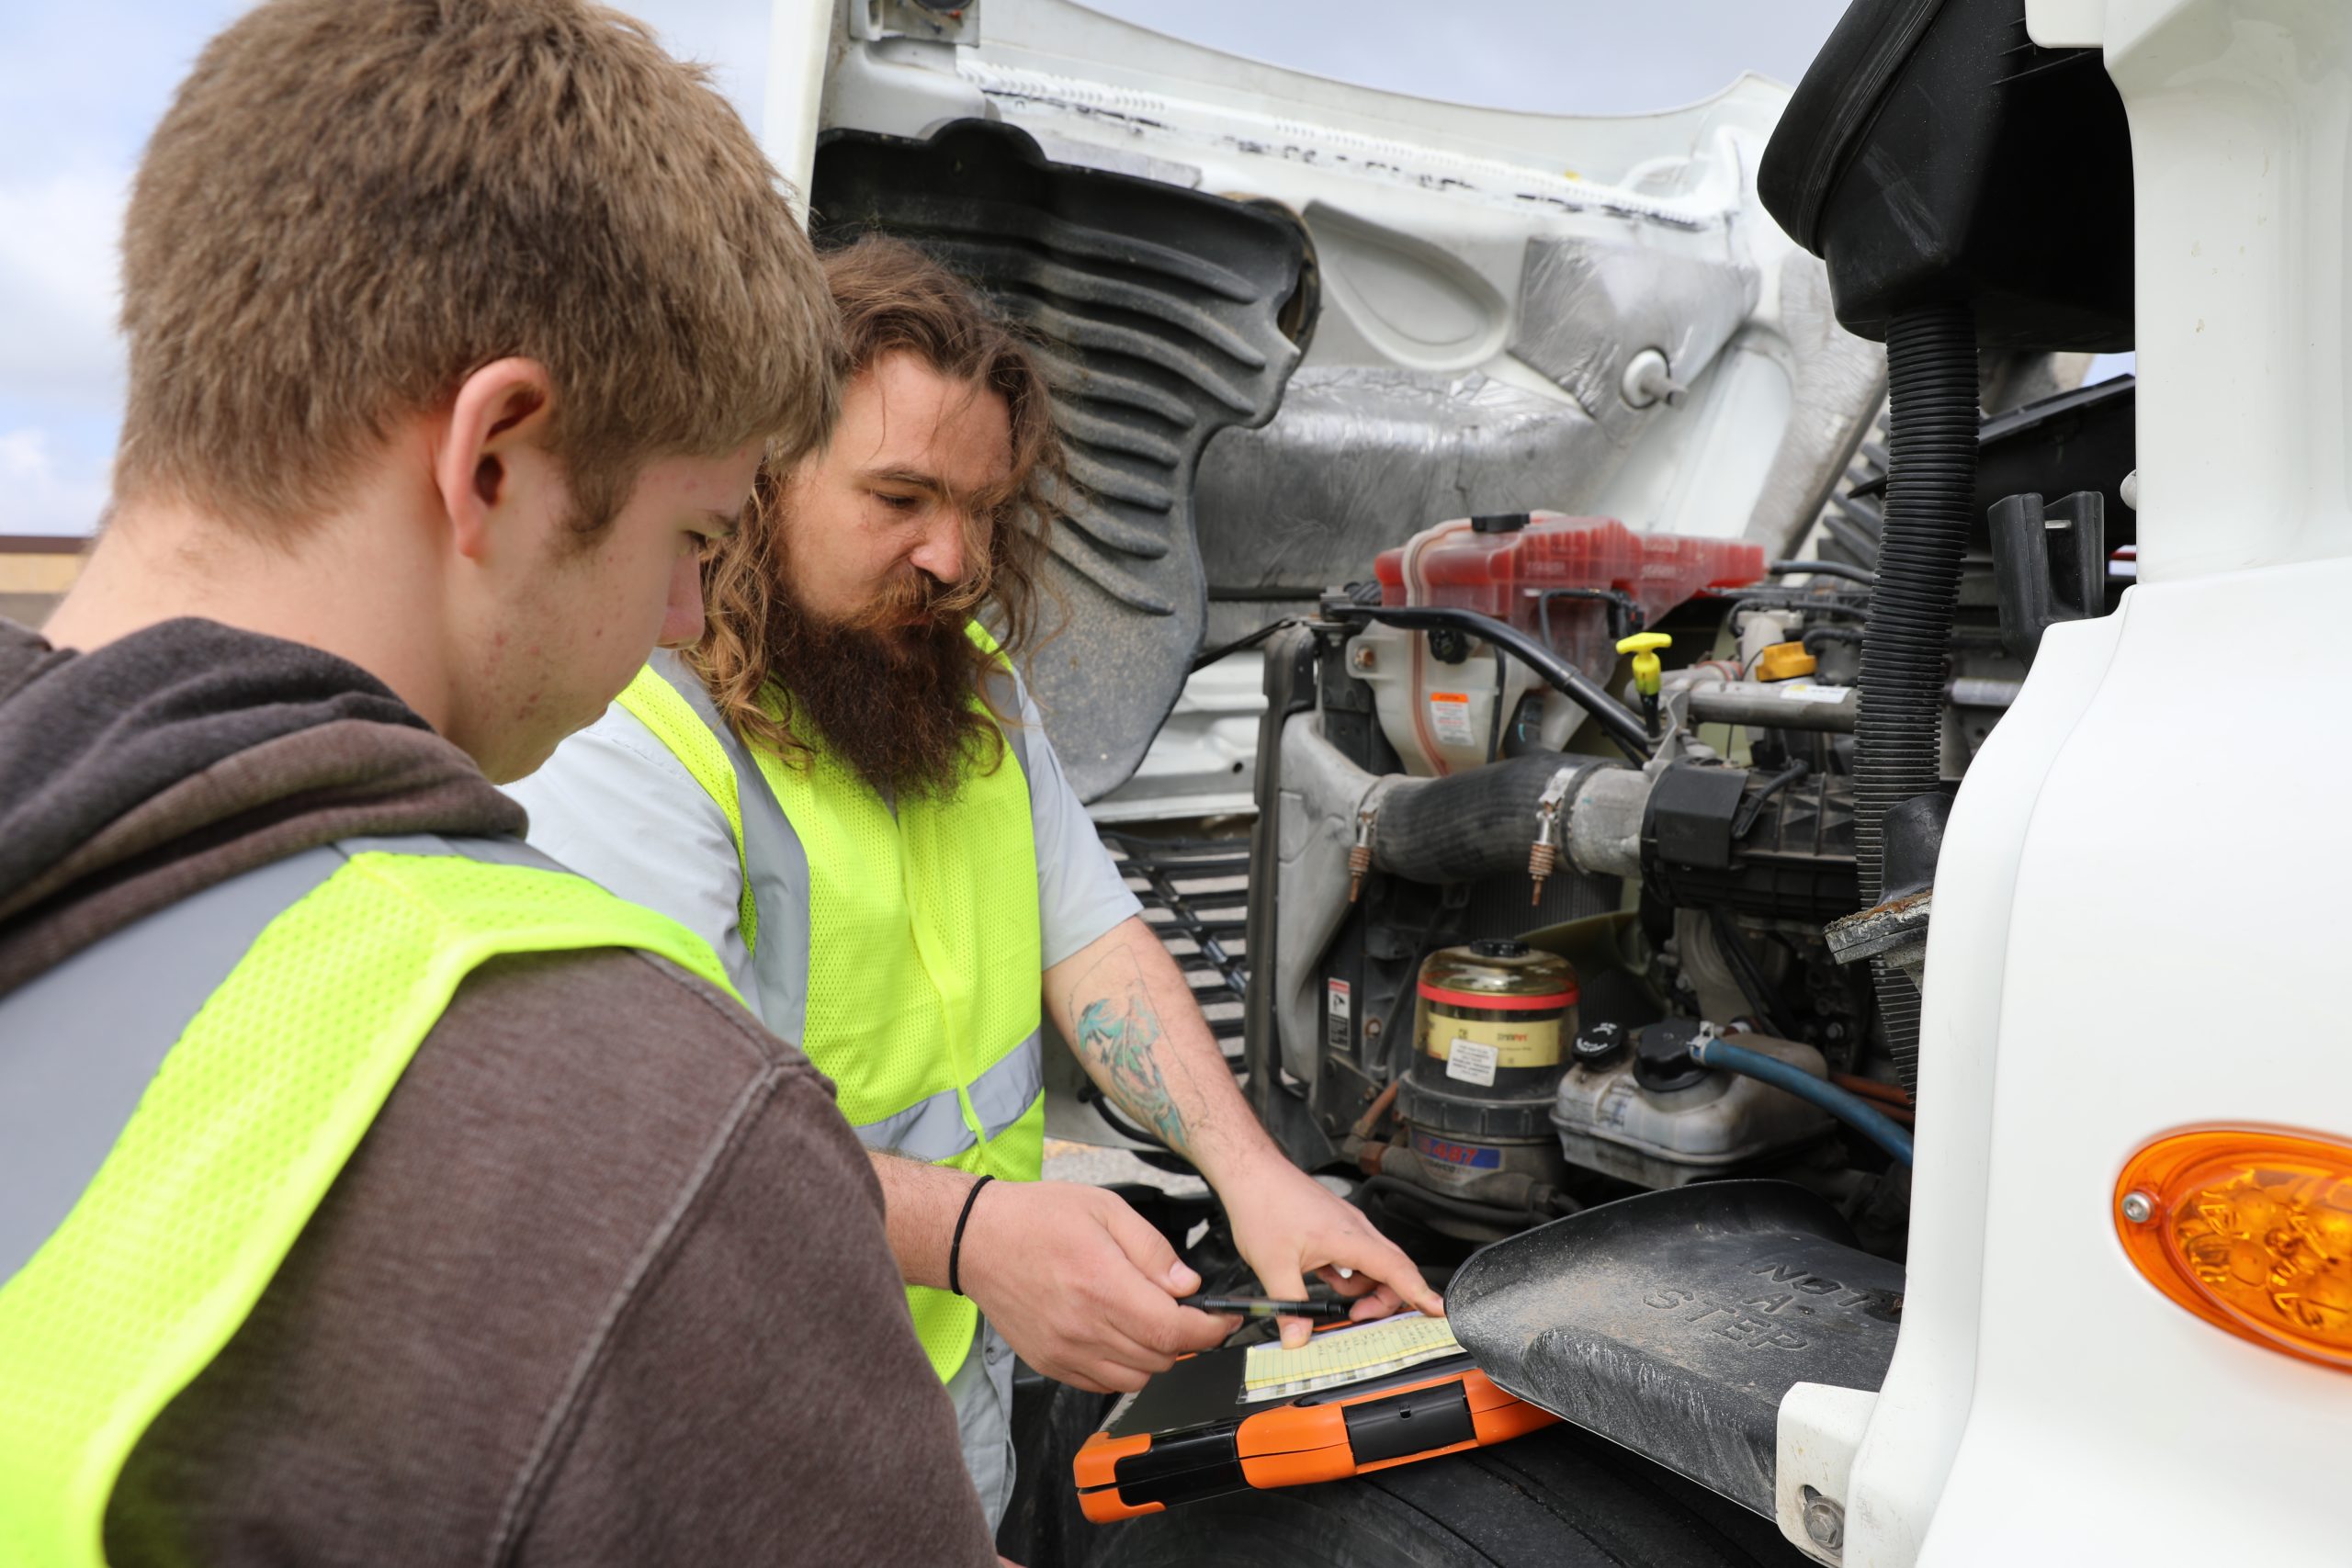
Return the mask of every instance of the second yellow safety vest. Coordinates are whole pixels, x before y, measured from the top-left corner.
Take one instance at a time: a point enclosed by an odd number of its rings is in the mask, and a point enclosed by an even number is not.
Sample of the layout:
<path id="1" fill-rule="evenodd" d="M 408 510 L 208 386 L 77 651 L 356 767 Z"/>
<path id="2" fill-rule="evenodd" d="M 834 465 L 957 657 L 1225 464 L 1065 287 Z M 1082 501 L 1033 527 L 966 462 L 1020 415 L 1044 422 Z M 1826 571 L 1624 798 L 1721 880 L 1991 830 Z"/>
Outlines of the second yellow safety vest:
<path id="1" fill-rule="evenodd" d="M 891 805 L 828 747 L 810 737 L 813 756 L 797 763 L 754 747 L 756 767 L 798 840 L 807 863 L 808 955 L 802 1049 L 836 1086 L 841 1110 L 868 1146 L 1003 1179 L 1035 1180 L 1042 1173 L 1041 934 L 1035 845 L 1027 780 L 1011 739 L 994 769 L 968 766 L 951 798 L 913 798 Z M 748 946 L 778 929 L 780 911 L 755 909 L 737 767 L 703 715 L 655 669 L 645 668 L 618 700 L 676 757 L 727 816 L 745 885 L 740 923 Z M 943 1382 L 965 1361 L 978 1321 L 974 1304 L 945 1291 L 911 1285 L 908 1301 L 918 1334 Z M 975 640 L 995 647 L 977 625 Z"/>
<path id="2" fill-rule="evenodd" d="M 107 941 L 118 944 L 161 933 L 162 970 L 205 941 L 190 921 L 256 931 L 223 977 L 202 978 L 186 1027 L 152 1043 L 115 1038 L 89 1005 L 59 1011 L 91 1059 L 150 1044 L 161 1059 L 125 1122 L 83 1140 L 100 1155 L 93 1173 L 69 1172 L 77 1197 L 28 1258 L 0 1283 L 0 1562 L 11 1568 L 101 1568 L 106 1508 L 125 1462 L 153 1419 L 225 1347 L 250 1313 L 459 985 L 476 966 L 503 954 L 613 947 L 644 949 L 731 991 L 711 950 L 673 920 L 625 903 L 512 841 L 427 838 L 363 840 L 311 852 L 209 889 Z M 102 944 L 59 967 L 69 985 L 173 988 L 187 976 L 121 971 Z M 72 1081 L 48 1095 L 40 1114 L 97 1122 L 90 1084 Z M 13 1176 L 38 1199 L 43 1173 L 18 1168 Z"/>

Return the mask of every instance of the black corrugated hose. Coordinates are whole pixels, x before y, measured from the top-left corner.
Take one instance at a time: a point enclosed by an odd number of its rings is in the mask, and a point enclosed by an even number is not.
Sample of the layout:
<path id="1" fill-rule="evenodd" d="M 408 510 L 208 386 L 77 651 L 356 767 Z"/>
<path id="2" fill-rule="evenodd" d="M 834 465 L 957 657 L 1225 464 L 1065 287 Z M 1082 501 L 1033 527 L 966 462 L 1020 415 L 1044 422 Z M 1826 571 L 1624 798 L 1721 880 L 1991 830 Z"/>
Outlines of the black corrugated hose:
<path id="1" fill-rule="evenodd" d="M 1888 333 L 1891 465 L 1881 550 L 1864 632 L 1855 759 L 1858 860 L 1865 908 L 1881 897 L 1883 864 L 1882 826 L 1890 808 L 1938 784 L 1945 663 L 1973 501 L 1979 424 L 1977 350 L 1972 309 L 1964 304 L 1914 307 L 1894 316 Z M 1888 1043 L 1903 1086 L 1916 1089 L 1920 1006 L 1917 991 L 1903 974 L 1872 960 L 1873 981 Z"/>

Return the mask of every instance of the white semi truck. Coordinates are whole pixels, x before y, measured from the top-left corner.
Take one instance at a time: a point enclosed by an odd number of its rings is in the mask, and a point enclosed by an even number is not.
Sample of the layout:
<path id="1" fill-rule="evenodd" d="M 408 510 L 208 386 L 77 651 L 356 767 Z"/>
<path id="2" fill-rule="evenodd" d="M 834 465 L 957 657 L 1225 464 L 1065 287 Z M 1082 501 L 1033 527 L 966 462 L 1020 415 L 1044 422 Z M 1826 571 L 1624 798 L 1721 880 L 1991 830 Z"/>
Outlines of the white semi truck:
<path id="1" fill-rule="evenodd" d="M 1223 1490 L 1100 1530 L 1076 1520 L 1068 1453 L 1100 1405 L 1035 1387 L 1009 1551 L 1037 1563 L 2326 1563 L 2350 1556 L 2334 1488 L 2352 1403 L 2352 1066 L 2342 998 L 2352 850 L 2329 694 L 2352 570 L 2346 292 L 2352 271 L 2352 9 L 2312 0 L 1858 0 L 1795 91 L 1753 77 L 1687 108 L 1611 120 L 1524 115 L 1374 93 L 1216 53 L 1056 0 L 781 0 L 768 132 L 820 230 L 887 228 L 934 249 L 1037 333 L 1083 487 L 1056 548 L 1067 624 L 1031 672 L 1056 741 L 1207 983 L 1241 989 L 1233 1057 L 1270 1132 L 1444 1274 L 1455 1331 L 1496 1383 L 1566 1418 L 1547 1432 L 1317 1487 Z M 1207 745 L 1215 713 L 1127 791 L 1201 652 L 1263 660 L 1254 754 Z M 1457 999 L 1487 964 L 1498 996 L 1529 952 L 1571 965 L 1578 999 L 1543 1045 L 1498 1056 Z M 1245 919 L 1183 888 L 1182 864 L 1217 843 L 1248 871 Z M 1156 1210 L 1211 1277 L 1243 1283 L 1204 1203 Z M 2076 387 L 2086 355 L 2130 349 L 2138 377 Z M 1074 1098 L 1054 1108 L 1063 1134 L 1122 1135 Z"/>

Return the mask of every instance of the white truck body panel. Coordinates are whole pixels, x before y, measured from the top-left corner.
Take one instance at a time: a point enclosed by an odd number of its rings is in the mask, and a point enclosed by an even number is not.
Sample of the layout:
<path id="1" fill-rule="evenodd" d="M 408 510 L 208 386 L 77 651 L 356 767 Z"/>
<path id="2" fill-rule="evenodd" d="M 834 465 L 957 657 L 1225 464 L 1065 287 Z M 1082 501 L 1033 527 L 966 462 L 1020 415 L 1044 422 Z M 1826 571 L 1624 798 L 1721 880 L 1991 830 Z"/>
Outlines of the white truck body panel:
<path id="1" fill-rule="evenodd" d="M 2125 1260 L 2110 1213 L 2117 1171 L 2162 1134 L 2210 1122 L 2352 1132 L 2352 1064 L 2342 1011 L 2341 890 L 2352 878 L 2341 795 L 2352 748 L 2325 716 L 2341 608 L 2352 577 L 2352 493 L 2346 481 L 2346 125 L 2352 125 L 2352 14 L 2340 7 L 2232 0 L 2030 0 L 2029 22 L 2042 43 L 2102 47 L 2131 118 L 2136 168 L 2139 582 L 2112 618 L 2053 627 L 2024 688 L 1962 784 L 1939 865 L 1923 1023 L 1918 1141 L 1904 1333 L 1849 1480 L 1845 1562 L 1856 1568 L 1988 1562 L 2315 1562 L 2344 1558 L 2335 1460 L 2352 1416 L 2352 1379 L 2233 1338 L 2161 1297 Z M 2183 715 L 2212 715 L 2236 747 Z"/>
<path id="2" fill-rule="evenodd" d="M 1203 48 L 1060 0 L 986 0 L 958 23 L 929 25 L 905 0 L 775 0 L 767 139 L 770 154 L 795 186 L 806 186 L 820 126 L 922 136 L 959 117 L 1001 119 L 1032 133 L 1051 158 L 1229 195 L 1272 198 L 1300 213 L 1314 239 L 1324 286 L 1324 311 L 1306 363 L 1481 374 L 1541 398 L 1569 401 L 1571 393 L 1505 350 L 1530 237 L 1589 237 L 1753 266 L 1759 281 L 1755 309 L 1707 362 L 1673 367 L 1690 388 L 1689 405 L 1651 425 L 1622 462 L 1600 509 L 1636 527 L 1733 537 L 1767 504 L 1808 521 L 1821 496 L 1787 494 L 1797 477 L 1772 471 L 1791 423 L 1825 418 L 1821 393 L 1801 386 L 1801 358 L 1839 333 L 1826 315 L 1826 275 L 1765 216 L 1753 189 L 1754 170 L 1789 89 L 1750 74 L 1703 102 L 1647 115 L 1578 118 L 1454 105 L 1347 85 Z M 824 84 L 821 111 L 812 118 L 806 93 L 813 71 Z"/>

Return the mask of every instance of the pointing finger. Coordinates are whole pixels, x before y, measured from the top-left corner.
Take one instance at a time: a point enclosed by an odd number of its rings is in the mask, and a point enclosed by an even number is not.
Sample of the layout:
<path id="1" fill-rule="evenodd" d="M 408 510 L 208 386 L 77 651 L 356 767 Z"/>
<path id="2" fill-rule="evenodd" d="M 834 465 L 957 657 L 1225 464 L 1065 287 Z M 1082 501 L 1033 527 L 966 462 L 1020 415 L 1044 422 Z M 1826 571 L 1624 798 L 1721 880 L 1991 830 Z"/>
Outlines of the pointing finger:
<path id="1" fill-rule="evenodd" d="M 1429 1286 L 1418 1269 L 1399 1248 L 1376 1233 L 1360 1229 L 1342 1236 L 1326 1262 L 1352 1268 L 1359 1278 L 1368 1277 L 1389 1289 L 1400 1303 L 1431 1316 L 1444 1315 L 1442 1297 Z"/>

